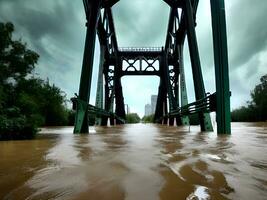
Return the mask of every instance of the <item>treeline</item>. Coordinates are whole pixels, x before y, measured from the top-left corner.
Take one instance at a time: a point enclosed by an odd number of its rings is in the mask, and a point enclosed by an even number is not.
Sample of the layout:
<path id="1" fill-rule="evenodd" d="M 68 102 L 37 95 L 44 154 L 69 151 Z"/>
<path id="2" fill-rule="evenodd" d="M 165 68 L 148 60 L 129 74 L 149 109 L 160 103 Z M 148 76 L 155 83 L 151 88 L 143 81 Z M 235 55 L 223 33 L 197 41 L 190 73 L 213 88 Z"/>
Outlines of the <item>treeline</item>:
<path id="1" fill-rule="evenodd" d="M 67 125 L 73 122 L 74 118 L 74 113 L 66 108 L 66 94 L 54 85 L 51 85 L 48 80 L 45 81 L 35 77 L 33 73 L 39 58 L 38 54 L 28 49 L 26 44 L 19 40 L 13 40 L 12 35 L 14 28 L 13 24 L 9 23 L 0 23 L 0 140 L 15 139 L 26 139 L 33 138 L 36 133 L 39 126 Z"/>
<path id="2" fill-rule="evenodd" d="M 150 115 L 148 115 L 143 117 L 142 120 L 143 123 L 153 123 L 154 121 L 154 114 Z"/>
<path id="3" fill-rule="evenodd" d="M 247 105 L 242 107 L 238 109 L 233 110 L 231 114 L 232 120 L 234 122 L 252 122 L 267 121 L 267 74 L 263 76 L 262 76 L 260 80 L 260 84 L 256 85 L 254 89 L 251 93 L 251 101 L 247 102 Z"/>
<path id="4" fill-rule="evenodd" d="M 126 115 L 126 123 L 130 124 L 134 124 L 139 123 L 141 119 L 140 118 L 138 114 L 136 113 L 130 113 Z"/>

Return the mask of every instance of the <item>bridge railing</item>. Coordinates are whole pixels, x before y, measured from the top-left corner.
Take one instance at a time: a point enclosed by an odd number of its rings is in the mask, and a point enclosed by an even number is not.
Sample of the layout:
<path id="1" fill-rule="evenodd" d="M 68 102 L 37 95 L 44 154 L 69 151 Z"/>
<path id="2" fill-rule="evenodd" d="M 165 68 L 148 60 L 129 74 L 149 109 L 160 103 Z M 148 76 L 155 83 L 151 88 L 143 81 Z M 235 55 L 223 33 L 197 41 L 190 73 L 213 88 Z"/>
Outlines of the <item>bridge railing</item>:
<path id="1" fill-rule="evenodd" d="M 111 112 L 105 110 L 92 105 L 87 103 L 87 107 L 89 112 L 89 115 L 94 115 L 98 117 L 107 117 L 116 119 L 123 123 L 125 123 L 125 120 L 117 115 L 115 113 Z M 76 97 L 73 98 L 71 98 L 71 100 L 73 103 L 73 110 L 76 110 L 76 106 L 78 102 L 79 101 L 83 101 L 81 100 Z"/>
<path id="2" fill-rule="evenodd" d="M 114 118 L 124 123 L 125 123 L 125 120 L 120 117 L 114 113 L 113 112 L 109 112 L 103 109 L 99 108 L 96 107 L 90 104 L 88 104 L 88 108 L 89 114 L 94 114 L 99 117 L 109 117 Z"/>
<path id="3" fill-rule="evenodd" d="M 169 117 L 167 118 L 173 117 L 186 116 L 201 112 L 212 112 L 216 110 L 216 93 L 212 94 L 207 95 L 205 98 L 204 98 L 189 104 L 185 106 L 179 108 L 170 112 L 166 115 L 161 118 L 160 120 L 162 120 L 162 118 L 164 118 Z"/>
<path id="4" fill-rule="evenodd" d="M 162 51 L 162 47 L 123 47 L 119 48 L 119 51 L 124 52 L 130 52 L 128 51 L 135 52 L 158 52 Z"/>

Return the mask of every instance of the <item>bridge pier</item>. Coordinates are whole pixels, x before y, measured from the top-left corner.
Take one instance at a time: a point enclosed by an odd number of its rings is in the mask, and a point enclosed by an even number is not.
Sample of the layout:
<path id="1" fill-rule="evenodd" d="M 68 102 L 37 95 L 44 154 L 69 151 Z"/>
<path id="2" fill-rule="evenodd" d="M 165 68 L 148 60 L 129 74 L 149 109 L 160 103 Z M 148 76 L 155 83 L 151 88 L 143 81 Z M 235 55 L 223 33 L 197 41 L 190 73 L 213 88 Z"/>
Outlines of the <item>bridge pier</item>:
<path id="1" fill-rule="evenodd" d="M 116 103 L 115 114 L 124 119 L 126 119 L 125 107 L 123 94 L 121 82 L 122 66 L 122 60 L 118 58 L 117 59 L 117 64 L 115 68 L 115 84 L 114 82 L 115 88 L 115 99 Z M 118 122 L 118 124 L 121 124 L 121 122 Z"/>
<path id="2" fill-rule="evenodd" d="M 86 12 L 87 24 L 86 22 L 87 30 L 85 44 L 84 56 L 81 75 L 80 81 L 79 94 L 77 104 L 77 109 L 76 113 L 75 122 L 74 133 L 89 133 L 88 112 L 87 104 L 89 103 L 91 89 L 92 73 L 93 69 L 94 51 L 96 35 L 96 30 L 100 8 L 100 1 L 96 0 L 93 0 L 84 5 Z"/>
<path id="3" fill-rule="evenodd" d="M 104 109 L 104 90 L 103 92 L 104 82 L 103 77 L 105 61 L 105 45 L 100 43 L 100 60 L 99 64 L 98 81 L 97 85 L 96 102 L 96 107 L 102 109 Z M 102 119 L 101 117 L 97 117 L 96 120 L 96 125 L 101 125 L 102 123 Z"/>
<path id="4" fill-rule="evenodd" d="M 184 65 L 184 58 L 183 53 L 184 45 L 182 44 L 184 41 L 180 44 L 178 44 L 178 56 L 179 64 L 180 78 L 180 82 L 181 100 L 181 107 L 186 106 L 188 104 L 188 100 L 186 84 L 185 78 Z M 188 116 L 182 116 L 180 120 L 177 122 L 179 122 L 178 124 L 184 125 L 188 125 L 190 124 Z"/>
<path id="5" fill-rule="evenodd" d="M 220 134 L 231 134 L 231 124 L 230 101 L 229 75 L 228 59 L 227 40 L 226 25 L 224 0 L 210 0 L 211 6 L 212 25 L 213 33 L 214 55 L 215 66 L 216 88 L 216 110 L 217 132 Z"/>
<path id="6" fill-rule="evenodd" d="M 190 56 L 192 68 L 195 93 L 196 100 L 198 100 L 202 99 L 206 97 L 206 95 L 203 78 L 202 73 L 200 60 L 197 42 L 196 34 L 195 29 L 195 25 L 191 0 L 185 0 L 185 10 L 187 29 L 187 34 L 189 49 Z M 213 131 L 213 129 L 209 113 L 203 111 L 199 113 L 200 127 L 201 125 L 201 131 Z"/>

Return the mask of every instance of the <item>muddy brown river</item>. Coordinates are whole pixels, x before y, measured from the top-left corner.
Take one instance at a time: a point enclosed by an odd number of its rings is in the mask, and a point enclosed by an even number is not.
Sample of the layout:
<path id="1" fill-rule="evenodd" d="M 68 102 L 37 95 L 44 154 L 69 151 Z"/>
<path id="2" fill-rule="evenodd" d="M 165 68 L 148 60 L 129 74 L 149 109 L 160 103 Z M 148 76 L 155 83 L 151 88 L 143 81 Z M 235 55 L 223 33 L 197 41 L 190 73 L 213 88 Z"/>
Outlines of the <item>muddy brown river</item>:
<path id="1" fill-rule="evenodd" d="M 0 199 L 28 200 L 61 199 L 118 200 L 122 199 L 131 200 L 192 200 L 225 199 L 262 200 L 267 199 L 267 123 L 233 123 L 231 136 L 218 136 L 214 133 L 201 133 L 198 126 L 184 127 L 168 127 L 159 125 L 141 124 L 110 127 L 90 127 L 91 134 L 87 135 L 72 135 L 73 127 L 44 128 L 35 140 L 27 141 L 16 141 L 0 142 Z"/>

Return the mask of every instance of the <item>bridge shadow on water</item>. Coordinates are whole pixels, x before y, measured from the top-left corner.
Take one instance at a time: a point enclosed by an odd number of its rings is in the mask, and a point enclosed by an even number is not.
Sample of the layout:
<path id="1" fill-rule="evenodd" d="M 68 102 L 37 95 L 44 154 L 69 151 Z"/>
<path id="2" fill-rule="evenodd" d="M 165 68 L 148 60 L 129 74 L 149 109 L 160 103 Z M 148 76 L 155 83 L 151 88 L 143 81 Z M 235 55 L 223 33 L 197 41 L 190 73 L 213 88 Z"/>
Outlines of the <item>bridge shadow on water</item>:
<path id="1" fill-rule="evenodd" d="M 90 127 L 90 135 L 72 135 L 73 127 L 63 127 L 43 128 L 37 139 L 30 141 L 12 141 L 0 143 L 0 199 L 154 199 L 248 199 L 264 199 L 267 194 L 267 160 L 266 156 L 267 128 L 266 123 L 256 124 L 235 123 L 233 127 L 233 134 L 229 136 L 218 136 L 214 132 L 206 133 L 199 132 L 199 127 L 169 127 L 160 125 L 148 124 L 125 125 L 110 127 Z"/>

